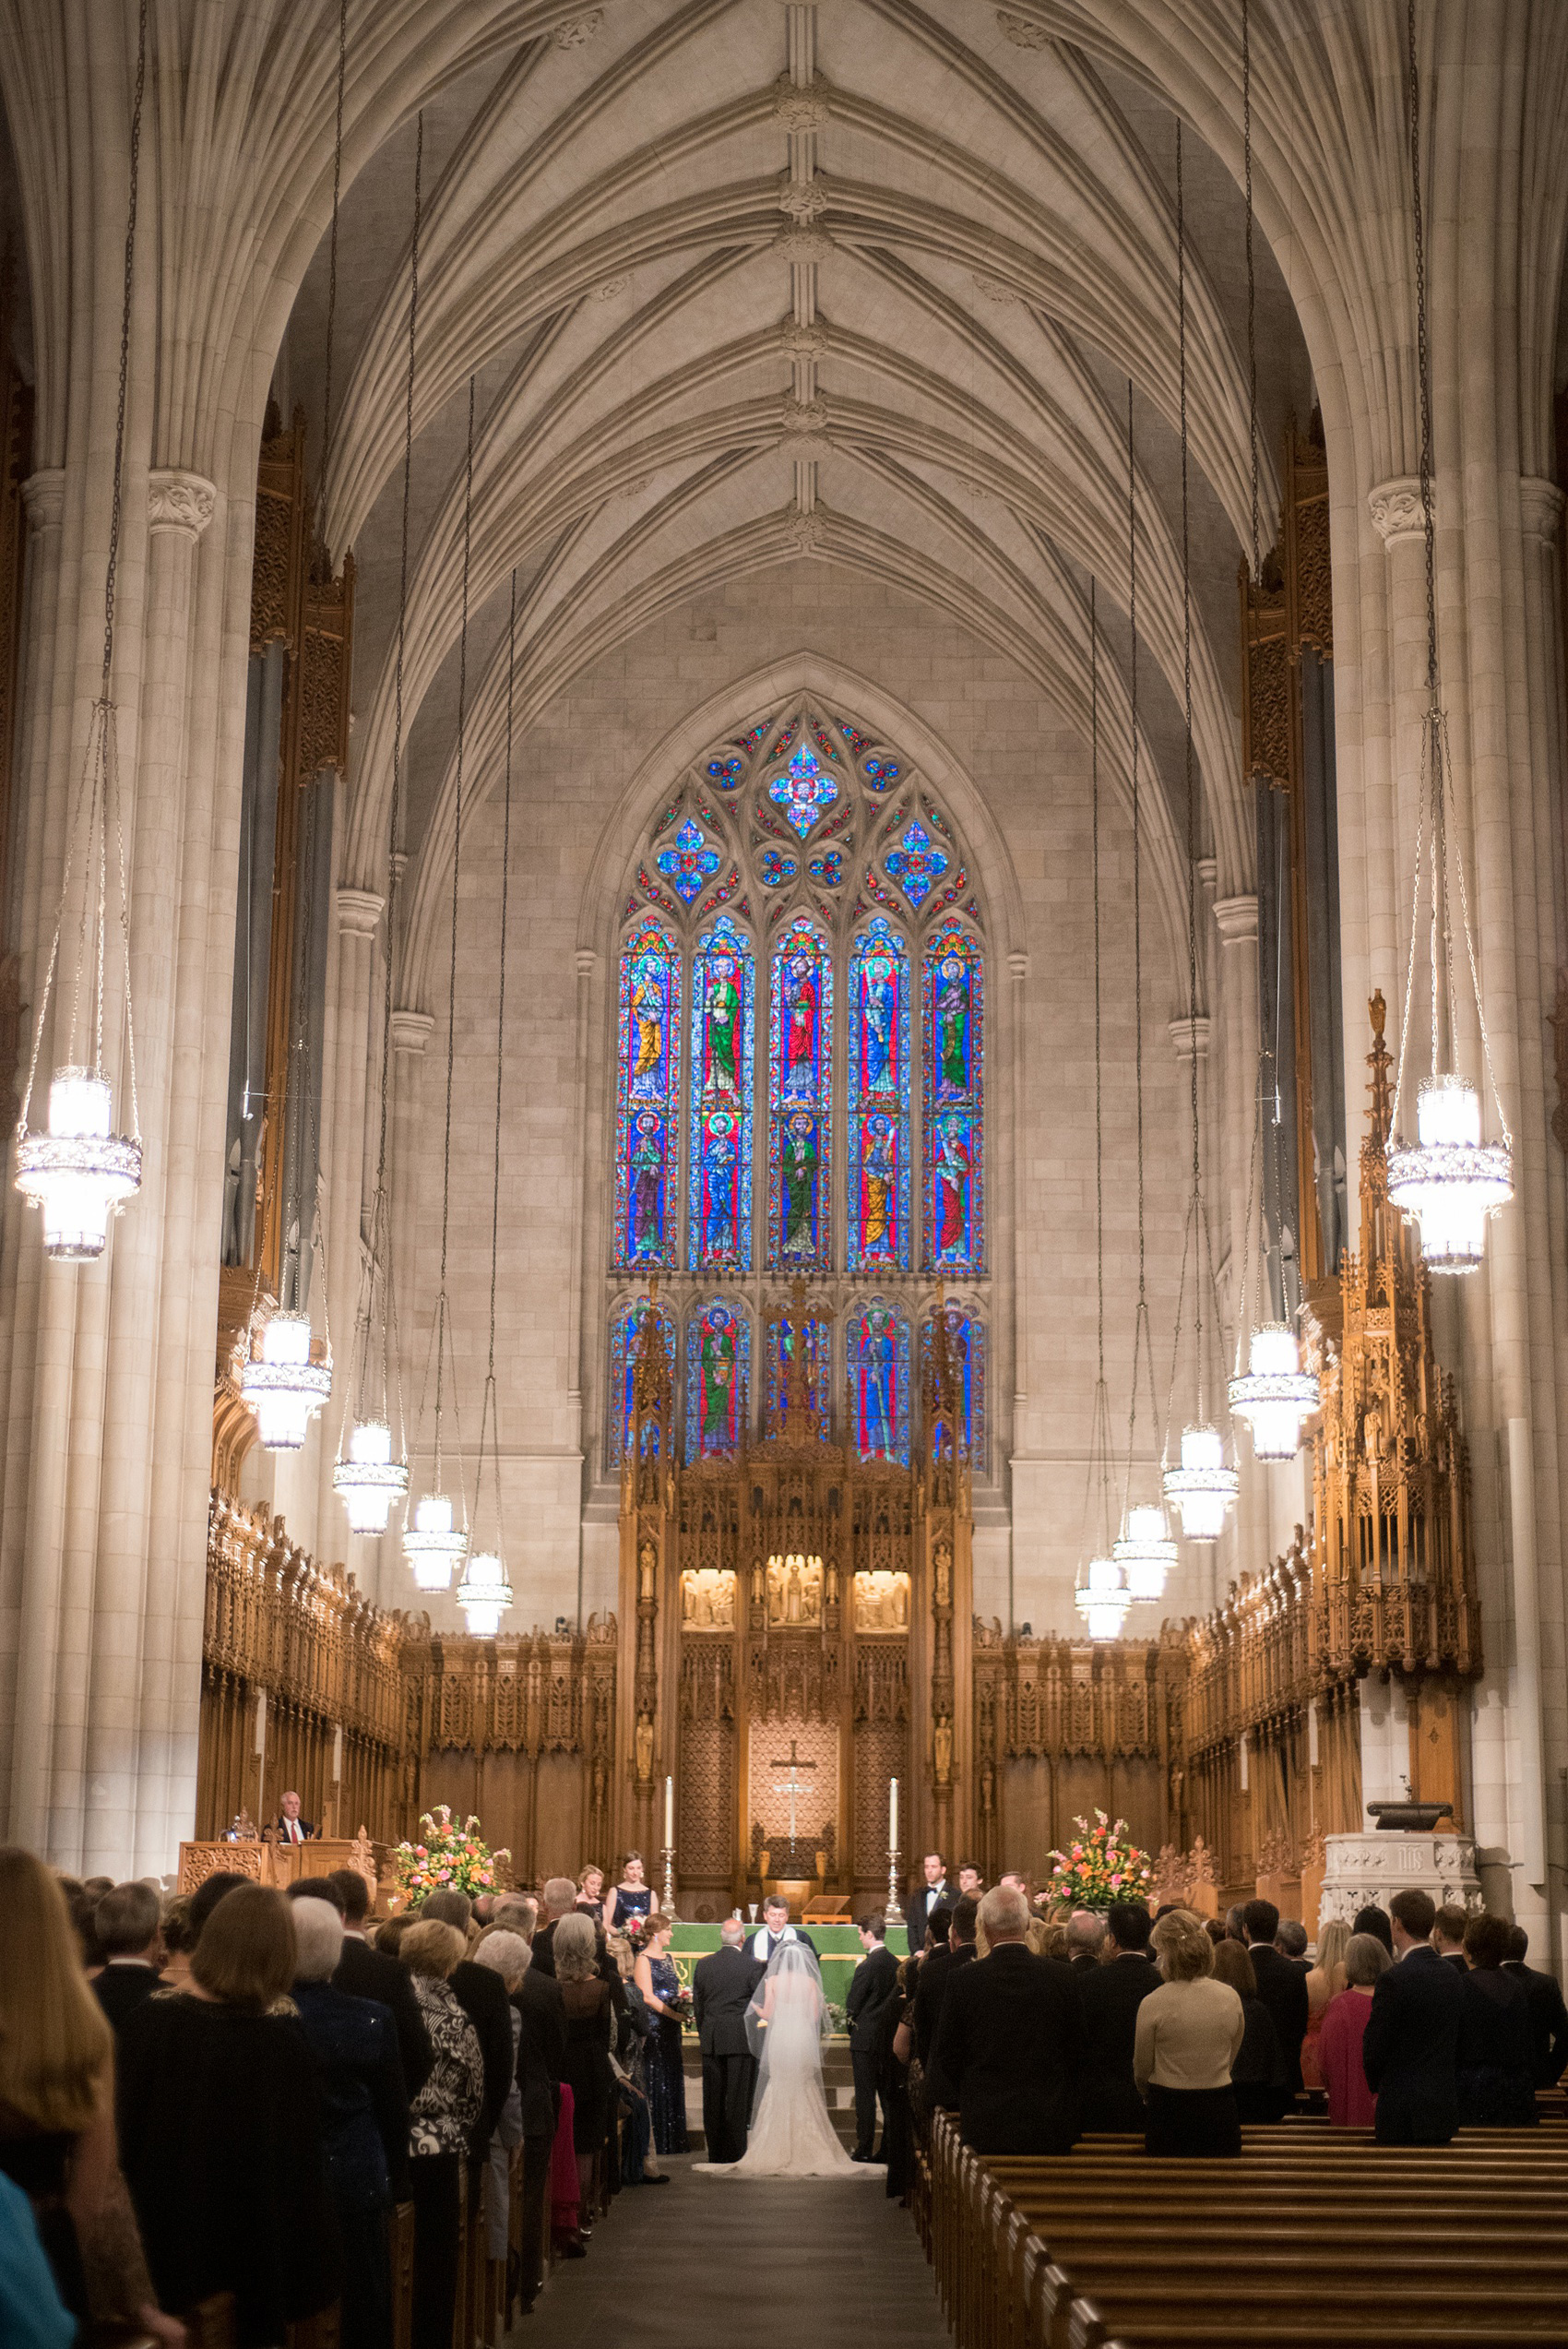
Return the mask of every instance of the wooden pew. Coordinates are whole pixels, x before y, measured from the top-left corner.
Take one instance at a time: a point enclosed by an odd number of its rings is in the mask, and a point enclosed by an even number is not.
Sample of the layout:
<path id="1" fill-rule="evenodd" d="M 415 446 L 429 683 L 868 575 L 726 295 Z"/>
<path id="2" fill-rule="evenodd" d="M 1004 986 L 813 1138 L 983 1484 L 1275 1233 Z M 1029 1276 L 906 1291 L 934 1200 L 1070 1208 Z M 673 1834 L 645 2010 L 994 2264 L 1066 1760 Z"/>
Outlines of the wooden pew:
<path id="1" fill-rule="evenodd" d="M 413 2291 L 413 2259 L 415 2223 L 413 2204 L 410 2202 L 395 2205 L 389 2227 L 389 2255 L 391 2276 L 392 2349 L 411 2349 Z"/>

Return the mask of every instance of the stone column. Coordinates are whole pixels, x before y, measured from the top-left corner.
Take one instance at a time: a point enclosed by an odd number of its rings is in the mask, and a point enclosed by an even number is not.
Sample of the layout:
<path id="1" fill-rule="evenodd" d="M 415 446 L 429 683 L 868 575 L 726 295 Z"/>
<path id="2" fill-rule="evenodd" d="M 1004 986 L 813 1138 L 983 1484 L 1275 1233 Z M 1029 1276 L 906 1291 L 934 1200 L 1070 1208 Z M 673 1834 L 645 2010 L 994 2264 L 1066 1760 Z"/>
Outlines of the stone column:
<path id="1" fill-rule="evenodd" d="M 1258 1279 L 1261 1225 L 1252 1195 L 1253 1142 L 1259 1068 L 1258 901 L 1254 893 L 1216 900 L 1213 910 L 1219 941 L 1217 974 L 1224 1142 L 1220 1167 L 1216 1172 L 1213 1206 L 1216 1247 L 1222 1265 L 1220 1294 L 1229 1318 L 1229 1373 L 1240 1343 L 1243 1366 Z M 1254 1463 L 1246 1433 L 1230 1423 L 1240 1488 L 1232 1526 L 1215 1551 L 1216 1583 L 1221 1589 L 1240 1571 L 1257 1571 L 1269 1556 L 1270 1521 L 1267 1472 Z M 1244 1268 L 1249 1294 L 1241 1293 Z"/>
<path id="2" fill-rule="evenodd" d="M 418 1322 L 420 1255 L 418 1220 L 421 1205 L 420 1140 L 426 1047 L 434 1025 L 434 1015 L 404 1008 L 392 1012 L 391 1236 L 400 1340 L 400 1365 L 404 1425 L 410 1471 L 410 1508 L 417 1492 L 420 1469 L 413 1451 L 419 1434 L 417 1422 L 425 1352 L 420 1341 Z M 399 1578 L 400 1551 L 390 1534 L 375 1544 L 380 1561 L 374 1597 L 377 1605 L 407 1604 L 407 1587 Z M 367 1564 L 372 1544 L 365 1544 Z"/>
<path id="3" fill-rule="evenodd" d="M 578 948 L 576 955 L 576 989 L 575 1048 L 576 1054 L 574 1116 L 575 1145 L 572 1197 L 576 1210 L 573 1214 L 568 1297 L 567 1372 L 575 1386 L 567 1398 L 576 1440 L 586 1452 L 590 1438 L 582 1418 L 583 1391 L 588 1383 L 583 1334 L 585 1242 L 589 1217 L 588 1188 L 589 1101 L 588 1084 L 592 984 L 600 957 L 590 948 Z"/>
<path id="4" fill-rule="evenodd" d="M 336 892 L 337 938 L 324 1041 L 323 1186 L 325 1191 L 328 1315 L 334 1349 L 334 1391 L 320 1424 L 315 1541 L 317 1557 L 343 1560 L 361 1576 L 363 1537 L 351 1535 L 332 1480 L 345 1414 L 352 1404 L 358 1338 L 356 1318 L 362 1294 L 369 1187 L 374 1181 L 374 1165 L 366 1166 L 375 1142 L 366 1132 L 368 1079 L 380 1052 L 371 1048 L 371 997 L 376 965 L 375 944 L 385 900 L 374 892 L 340 887 Z"/>

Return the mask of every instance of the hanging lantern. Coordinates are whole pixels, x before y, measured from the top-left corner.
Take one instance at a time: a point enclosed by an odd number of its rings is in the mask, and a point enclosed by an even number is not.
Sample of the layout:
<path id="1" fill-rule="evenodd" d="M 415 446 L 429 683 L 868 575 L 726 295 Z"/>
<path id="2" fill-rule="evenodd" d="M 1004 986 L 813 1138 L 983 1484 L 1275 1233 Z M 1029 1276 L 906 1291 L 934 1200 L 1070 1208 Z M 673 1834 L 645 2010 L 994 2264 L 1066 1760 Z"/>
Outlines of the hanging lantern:
<path id="1" fill-rule="evenodd" d="M 1299 1341 L 1289 1325 L 1268 1323 L 1259 1326 L 1252 1334 L 1248 1371 L 1230 1379 L 1228 1393 L 1232 1413 L 1250 1426 L 1254 1456 L 1261 1462 L 1279 1463 L 1292 1460 L 1300 1448 L 1303 1425 L 1320 1407 L 1320 1387 L 1316 1375 L 1301 1369 Z"/>
<path id="2" fill-rule="evenodd" d="M 95 1260 L 103 1251 L 110 1216 L 140 1190 L 142 1151 L 138 1140 L 113 1135 L 111 1086 L 103 1077 L 83 1067 L 57 1068 L 50 1088 L 48 1129 L 42 1134 L 22 1131 L 18 1138 L 16 1187 L 43 1213 L 45 1251 L 51 1258 L 64 1261 Z"/>
<path id="3" fill-rule="evenodd" d="M 1177 1545 L 1170 1537 L 1163 1508 L 1155 1504 L 1141 1504 L 1128 1508 L 1123 1534 L 1113 1545 L 1112 1557 L 1123 1575 L 1129 1597 L 1134 1602 L 1158 1600 L 1163 1595 L 1167 1575 L 1177 1563 Z"/>
<path id="4" fill-rule="evenodd" d="M 1086 1622 L 1090 1640 L 1099 1643 L 1116 1640 L 1120 1635 L 1130 1601 L 1119 1566 L 1112 1557 L 1101 1556 L 1088 1561 L 1086 1580 L 1075 1589 L 1075 1604 Z"/>
<path id="5" fill-rule="evenodd" d="M 1461 1073 L 1437 1076 L 1419 1089 L 1417 1103 L 1419 1143 L 1412 1149 L 1391 1139 L 1387 1152 L 1390 1202 L 1419 1225 L 1422 1259 L 1433 1273 L 1464 1274 L 1477 1270 L 1483 1258 L 1488 1220 L 1513 1198 L 1511 1150 L 1504 1144 L 1481 1142 L 1481 1103 L 1476 1090 Z"/>
<path id="6" fill-rule="evenodd" d="M 406 1528 L 402 1538 L 404 1553 L 412 1570 L 417 1589 L 429 1592 L 449 1591 L 454 1569 L 462 1560 L 467 1544 L 467 1532 L 455 1526 L 451 1496 L 441 1493 L 423 1495 L 416 1501 L 413 1523 Z"/>
<path id="7" fill-rule="evenodd" d="M 1237 1472 L 1224 1463 L 1222 1437 L 1218 1430 L 1207 1425 L 1183 1428 L 1181 1467 L 1166 1469 L 1161 1482 L 1165 1500 L 1180 1516 L 1182 1536 L 1191 1543 L 1212 1544 L 1221 1537 L 1229 1509 L 1238 1496 L 1239 1479 Z"/>
<path id="8" fill-rule="evenodd" d="M 255 1411 L 259 1442 L 268 1451 L 294 1451 L 303 1448 L 310 1421 L 327 1401 L 331 1387 L 331 1361 L 311 1361 L 311 1326 L 308 1315 L 279 1310 L 272 1315 L 262 1331 L 261 1353 L 244 1363 L 241 1383 L 242 1399 Z"/>
<path id="9" fill-rule="evenodd" d="M 470 1635 L 493 1638 L 499 1629 L 502 1614 L 512 1605 L 513 1592 L 501 1558 L 491 1552 L 471 1554 L 456 1594 L 458 1603 L 464 1611 Z"/>
<path id="10" fill-rule="evenodd" d="M 345 1503 L 351 1532 L 362 1534 L 378 1534 L 386 1532 L 392 1506 L 407 1495 L 409 1477 L 408 1467 L 392 1461 L 392 1431 L 387 1422 L 376 1420 L 357 1423 L 350 1432 L 348 1459 L 339 1461 L 334 1470 L 333 1485 Z"/>

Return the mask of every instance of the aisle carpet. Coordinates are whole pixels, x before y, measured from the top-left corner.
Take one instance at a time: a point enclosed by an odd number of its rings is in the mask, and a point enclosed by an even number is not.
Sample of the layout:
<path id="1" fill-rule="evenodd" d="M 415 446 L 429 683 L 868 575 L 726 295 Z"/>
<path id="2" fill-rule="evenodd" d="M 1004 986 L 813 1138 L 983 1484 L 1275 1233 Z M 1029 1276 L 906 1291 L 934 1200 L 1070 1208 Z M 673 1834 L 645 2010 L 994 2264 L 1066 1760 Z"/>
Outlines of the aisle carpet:
<path id="1" fill-rule="evenodd" d="M 531 2317 L 517 2321 L 508 2349 L 605 2349 L 635 2325 L 639 2349 L 688 2349 L 737 2337 L 810 2342 L 811 2349 L 866 2349 L 869 2343 L 896 2340 L 901 2349 L 948 2349 L 949 2337 L 909 2213 L 886 2199 L 880 2180 L 743 2185 L 692 2175 L 692 2157 L 672 2157 L 668 2188 L 624 2190 L 595 2234 L 588 2260 L 558 2265 Z"/>

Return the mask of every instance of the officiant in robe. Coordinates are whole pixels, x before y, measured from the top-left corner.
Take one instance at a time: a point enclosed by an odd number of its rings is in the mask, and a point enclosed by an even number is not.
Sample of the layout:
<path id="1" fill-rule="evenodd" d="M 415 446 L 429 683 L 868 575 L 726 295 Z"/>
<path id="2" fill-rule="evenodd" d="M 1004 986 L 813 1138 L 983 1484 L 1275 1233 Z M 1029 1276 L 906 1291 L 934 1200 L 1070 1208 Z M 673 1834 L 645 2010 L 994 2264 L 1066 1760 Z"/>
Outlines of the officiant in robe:
<path id="1" fill-rule="evenodd" d="M 766 1968 L 742 1947 L 743 1929 L 738 1920 L 727 1920 L 721 1927 L 721 1948 L 698 1960 L 692 1975 L 694 2009 L 701 2052 L 704 2131 L 710 2163 L 739 2163 L 745 2154 L 758 2064 L 748 2039 L 746 2017 L 752 1997 Z"/>
<path id="2" fill-rule="evenodd" d="M 788 1903 L 780 1899 L 771 1898 L 764 1902 L 764 1922 L 751 1936 L 746 1947 L 748 1955 L 765 1968 L 776 1950 L 785 1941 L 796 1941 L 809 1950 L 814 1958 L 819 1957 L 815 1946 L 804 1929 L 790 1924 Z"/>

